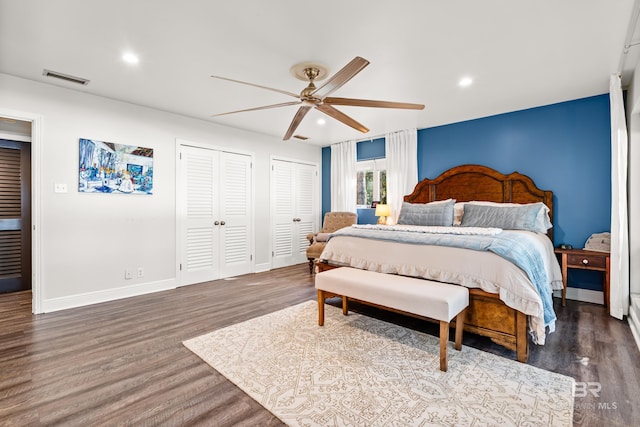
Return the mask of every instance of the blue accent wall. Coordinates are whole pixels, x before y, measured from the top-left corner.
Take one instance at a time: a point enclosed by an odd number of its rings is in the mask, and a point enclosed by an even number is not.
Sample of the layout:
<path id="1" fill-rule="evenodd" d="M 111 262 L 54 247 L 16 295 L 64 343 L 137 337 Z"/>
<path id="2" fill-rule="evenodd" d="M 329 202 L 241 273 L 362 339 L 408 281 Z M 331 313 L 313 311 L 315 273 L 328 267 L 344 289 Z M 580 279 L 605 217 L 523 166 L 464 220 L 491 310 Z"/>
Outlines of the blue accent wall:
<path id="1" fill-rule="evenodd" d="M 541 189 L 554 191 L 554 239 L 556 244 L 565 243 L 581 248 L 592 233 L 610 230 L 611 176 L 610 122 L 609 100 L 608 94 L 442 126 L 418 130 L 418 179 L 433 178 L 451 167 L 468 163 L 480 164 L 491 167 L 503 173 L 517 171 L 531 177 Z"/>
<path id="2" fill-rule="evenodd" d="M 322 147 L 322 165 L 321 169 L 322 173 L 322 218 L 324 218 L 325 213 L 331 211 L 331 200 L 330 196 L 331 182 L 331 152 L 330 147 Z"/>
<path id="3" fill-rule="evenodd" d="M 481 164 L 505 173 L 517 171 L 531 177 L 541 189 L 554 191 L 554 244 L 567 243 L 581 249 L 592 233 L 610 231 L 611 177 L 610 122 L 609 95 L 605 94 L 462 122 L 418 130 L 418 179 L 433 178 L 451 167 L 463 164 Z M 592 272 L 570 271 L 569 286 L 601 290 L 601 274 Z M 325 186 L 325 149 L 330 163 L 330 151 L 327 146 L 323 151 L 323 212 L 330 209 L 330 202 L 325 205 L 325 198 L 330 199 L 330 186 Z M 368 141 L 358 144 L 359 151 L 361 144 L 372 144 Z"/>
<path id="4" fill-rule="evenodd" d="M 357 156 L 357 160 L 360 161 L 376 159 L 384 158 L 386 154 L 385 147 L 385 138 L 377 138 L 372 140 L 358 142 L 356 145 Z"/>
<path id="5" fill-rule="evenodd" d="M 324 214 L 331 211 L 331 147 L 322 147 L 322 218 L 324 218 Z"/>

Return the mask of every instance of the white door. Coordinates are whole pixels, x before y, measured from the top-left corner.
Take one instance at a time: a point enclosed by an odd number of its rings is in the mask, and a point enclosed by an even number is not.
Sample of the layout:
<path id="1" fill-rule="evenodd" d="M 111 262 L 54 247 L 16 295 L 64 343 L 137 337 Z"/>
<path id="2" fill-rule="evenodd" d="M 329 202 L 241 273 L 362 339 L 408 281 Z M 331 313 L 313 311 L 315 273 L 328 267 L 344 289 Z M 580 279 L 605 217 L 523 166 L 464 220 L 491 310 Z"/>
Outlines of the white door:
<path id="1" fill-rule="evenodd" d="M 221 152 L 220 159 L 220 277 L 229 277 L 248 273 L 252 271 L 253 262 L 251 209 L 252 197 L 251 185 L 252 165 L 250 156 L 233 153 Z"/>
<path id="2" fill-rule="evenodd" d="M 220 227 L 215 225 L 215 221 L 219 221 L 219 186 L 217 180 L 219 172 L 219 151 L 210 150 L 187 146 L 181 146 L 181 158 L 178 163 L 179 193 L 178 204 L 180 213 L 182 249 L 181 270 L 181 284 L 185 285 L 217 279 L 219 275 L 219 239 Z"/>
<path id="3" fill-rule="evenodd" d="M 185 145 L 181 145 L 178 167 L 178 202 L 181 228 L 179 237 L 181 250 L 181 285 L 197 283 L 253 272 L 253 240 L 252 217 L 253 209 L 251 156 L 247 155 Z"/>
<path id="4" fill-rule="evenodd" d="M 307 234 L 317 230 L 317 205 L 318 181 L 317 166 L 301 163 L 273 159 L 272 164 L 271 189 L 272 225 L 273 246 L 272 251 L 272 267 L 275 268 L 302 263 L 306 262 L 306 249 L 308 245 Z"/>
<path id="5" fill-rule="evenodd" d="M 294 189 L 293 185 L 294 169 L 294 164 L 290 162 L 278 161 L 272 161 L 271 188 L 272 226 L 273 245 L 272 252 L 272 267 L 276 268 L 294 264 L 293 260 L 294 218 Z"/>
<path id="6" fill-rule="evenodd" d="M 295 187 L 294 208 L 297 225 L 297 242 L 294 242 L 294 255 L 293 264 L 303 263 L 307 262 L 306 249 L 309 245 L 307 238 L 308 234 L 317 231 L 320 227 L 317 223 L 317 213 L 318 175 L 316 165 L 298 164 L 295 171 Z"/>

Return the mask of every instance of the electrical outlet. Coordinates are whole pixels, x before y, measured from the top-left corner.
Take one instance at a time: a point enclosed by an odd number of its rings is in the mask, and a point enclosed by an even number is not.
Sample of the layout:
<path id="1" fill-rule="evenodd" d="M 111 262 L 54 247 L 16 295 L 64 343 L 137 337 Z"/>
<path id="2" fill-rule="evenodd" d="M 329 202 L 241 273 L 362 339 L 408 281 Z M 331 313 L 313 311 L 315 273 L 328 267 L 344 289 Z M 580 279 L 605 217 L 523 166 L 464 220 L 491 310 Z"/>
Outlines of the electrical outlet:
<path id="1" fill-rule="evenodd" d="M 129 269 L 126 269 L 125 272 L 125 279 L 128 280 L 133 278 L 133 270 Z"/>
<path id="2" fill-rule="evenodd" d="M 138 278 L 142 278 L 144 275 L 144 271 L 143 267 L 138 267 L 137 272 L 137 276 Z"/>

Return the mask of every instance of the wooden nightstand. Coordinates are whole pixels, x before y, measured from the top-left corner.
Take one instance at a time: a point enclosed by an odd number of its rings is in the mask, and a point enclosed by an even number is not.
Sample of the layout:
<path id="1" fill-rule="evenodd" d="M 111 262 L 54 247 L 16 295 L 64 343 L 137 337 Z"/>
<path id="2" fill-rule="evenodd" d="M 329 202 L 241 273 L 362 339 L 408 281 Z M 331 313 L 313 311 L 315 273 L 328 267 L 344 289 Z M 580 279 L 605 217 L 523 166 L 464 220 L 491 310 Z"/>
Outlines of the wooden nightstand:
<path id="1" fill-rule="evenodd" d="M 566 306 L 567 273 L 568 269 L 578 269 L 600 271 L 603 273 L 604 302 L 608 312 L 609 308 L 610 265 L 610 254 L 607 252 L 602 252 L 579 249 L 564 249 L 556 248 L 555 253 L 561 255 L 561 267 L 563 280 L 562 301 L 562 306 Z"/>

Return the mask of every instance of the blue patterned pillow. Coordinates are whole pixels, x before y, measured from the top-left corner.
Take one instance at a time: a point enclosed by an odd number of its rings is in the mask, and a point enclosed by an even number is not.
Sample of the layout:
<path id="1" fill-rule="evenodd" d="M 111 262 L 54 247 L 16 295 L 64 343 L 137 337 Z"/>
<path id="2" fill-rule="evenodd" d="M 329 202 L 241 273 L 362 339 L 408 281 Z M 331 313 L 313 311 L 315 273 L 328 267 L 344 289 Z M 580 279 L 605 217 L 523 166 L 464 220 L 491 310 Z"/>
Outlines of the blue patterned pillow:
<path id="1" fill-rule="evenodd" d="M 455 200 L 451 199 L 444 202 L 436 202 L 424 204 L 415 204 L 404 202 L 401 209 L 397 224 L 427 226 L 453 226 Z"/>
<path id="2" fill-rule="evenodd" d="M 542 203 L 535 203 L 517 206 L 494 206 L 470 204 L 465 204 L 464 209 L 461 226 L 474 227 L 494 227 L 509 230 L 524 230 L 545 233 L 548 231 L 541 228 L 537 220 L 538 214 L 544 206 Z"/>

